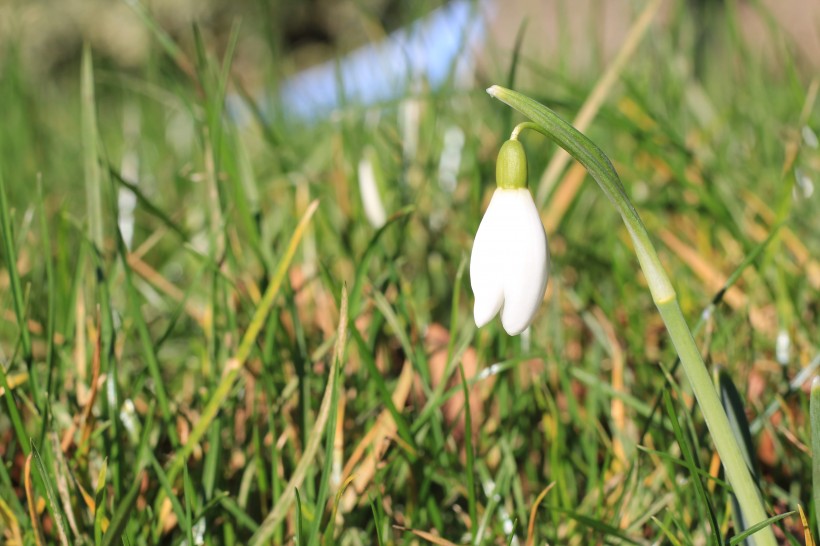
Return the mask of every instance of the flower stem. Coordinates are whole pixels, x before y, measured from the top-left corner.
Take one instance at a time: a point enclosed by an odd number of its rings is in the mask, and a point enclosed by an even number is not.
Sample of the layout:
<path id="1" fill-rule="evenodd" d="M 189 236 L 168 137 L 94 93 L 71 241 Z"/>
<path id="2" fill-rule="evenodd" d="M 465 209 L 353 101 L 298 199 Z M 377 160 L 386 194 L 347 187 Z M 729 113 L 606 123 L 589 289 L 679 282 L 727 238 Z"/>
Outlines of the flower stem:
<path id="1" fill-rule="evenodd" d="M 492 86 L 487 93 L 522 113 L 532 121 L 523 123 L 515 128 L 511 138 L 516 138 L 522 129 L 532 129 L 542 133 L 564 149 L 585 167 L 620 213 L 630 235 L 653 298 L 681 361 L 724 467 L 728 481 L 732 487 L 743 512 L 744 520 L 750 526 L 766 520 L 767 515 L 759 492 L 733 433 L 713 383 L 683 315 L 674 290 L 637 212 L 628 198 L 617 173 L 607 157 L 595 144 L 552 111 L 529 97 L 499 86 Z M 776 541 L 771 526 L 767 525 L 754 535 L 757 546 L 776 546 Z"/>

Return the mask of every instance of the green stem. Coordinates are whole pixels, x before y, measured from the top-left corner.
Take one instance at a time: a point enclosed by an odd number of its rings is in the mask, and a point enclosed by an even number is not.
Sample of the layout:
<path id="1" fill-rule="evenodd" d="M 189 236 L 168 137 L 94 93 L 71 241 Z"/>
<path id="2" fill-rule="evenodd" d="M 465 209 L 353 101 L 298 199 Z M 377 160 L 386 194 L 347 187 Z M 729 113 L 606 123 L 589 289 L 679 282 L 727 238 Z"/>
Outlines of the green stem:
<path id="1" fill-rule="evenodd" d="M 511 138 L 515 139 L 522 129 L 534 129 L 548 137 L 564 149 L 586 168 L 621 215 L 630 235 L 653 298 L 681 361 L 726 472 L 726 476 L 738 499 L 745 520 L 750 527 L 768 518 L 760 495 L 730 426 L 713 383 L 682 313 L 675 292 L 652 244 L 647 231 L 628 197 L 614 168 L 607 157 L 595 144 L 552 111 L 534 100 L 514 91 L 493 85 L 487 93 L 522 113 L 534 123 L 526 122 L 515 128 Z M 755 535 L 756 546 L 776 546 L 776 541 L 771 526 L 767 525 Z"/>
<path id="2" fill-rule="evenodd" d="M 820 377 L 815 377 L 811 385 L 810 398 L 810 423 L 812 455 L 812 490 L 815 507 L 815 512 L 818 529 L 820 529 Z"/>

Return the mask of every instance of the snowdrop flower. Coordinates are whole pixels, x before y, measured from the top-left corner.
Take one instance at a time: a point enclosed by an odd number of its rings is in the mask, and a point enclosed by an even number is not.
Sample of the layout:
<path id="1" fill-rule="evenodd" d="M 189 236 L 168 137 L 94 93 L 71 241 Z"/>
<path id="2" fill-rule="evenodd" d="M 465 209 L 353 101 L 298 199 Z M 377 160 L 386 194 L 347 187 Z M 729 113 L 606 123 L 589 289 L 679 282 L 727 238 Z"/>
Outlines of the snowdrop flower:
<path id="1" fill-rule="evenodd" d="M 474 316 L 477 327 L 485 326 L 500 310 L 502 324 L 509 335 L 518 335 L 529 326 L 544 296 L 548 278 L 549 256 L 545 231 L 531 193 L 527 187 L 527 165 L 523 146 L 516 140 L 508 140 L 502 147 L 499 153 L 496 170 L 497 187 L 476 234 L 470 261 L 470 275 L 472 288 L 475 296 Z"/>

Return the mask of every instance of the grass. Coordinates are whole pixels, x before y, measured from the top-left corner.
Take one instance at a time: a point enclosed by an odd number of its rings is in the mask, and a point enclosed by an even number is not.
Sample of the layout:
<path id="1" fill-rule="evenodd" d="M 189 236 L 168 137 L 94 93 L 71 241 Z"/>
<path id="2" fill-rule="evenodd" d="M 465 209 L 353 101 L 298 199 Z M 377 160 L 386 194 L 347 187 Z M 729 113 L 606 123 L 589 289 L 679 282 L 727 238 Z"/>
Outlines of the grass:
<path id="1" fill-rule="evenodd" d="M 571 165 L 559 169 L 543 209 L 553 256 L 548 295 L 528 338 L 509 338 L 497 321 L 476 331 L 466 267 L 472 239 L 493 186 L 495 154 L 519 118 L 482 91 L 492 83 L 510 83 L 572 120 L 597 84 L 604 65 L 578 71 L 567 58 L 554 67 L 521 51 L 494 51 L 474 90 L 449 86 L 412 97 L 420 107 L 418 150 L 408 158 L 398 119 L 406 99 L 366 108 L 349 103 L 331 119 L 303 125 L 274 116 L 239 125 L 223 113 L 225 93 L 240 90 L 235 58 L 248 34 L 275 43 L 253 16 L 232 27 L 221 46 L 198 29 L 176 38 L 143 9 L 134 18 L 155 36 L 149 60 L 140 69 L 121 70 L 91 48 L 71 65 L 70 74 L 38 81 L 11 46 L 1 64 L 0 100 L 7 112 L 0 130 L 0 388 L 0 531 L 6 543 L 247 544 L 451 544 L 726 543 L 737 534 L 731 497 L 706 430 L 618 218 L 584 173 Z M 805 543 L 800 505 L 816 538 L 819 495 L 811 482 L 810 372 L 800 386 L 791 383 L 818 355 L 817 295 L 820 288 L 818 193 L 808 194 L 802 179 L 820 180 L 820 154 L 809 133 L 818 131 L 817 82 L 784 45 L 766 62 L 739 37 L 737 15 L 730 5 L 720 16 L 704 56 L 692 15 L 680 3 L 672 9 L 668 31 L 653 23 L 623 67 L 584 131 L 609 155 L 654 239 L 707 364 L 717 370 L 737 427 L 747 427 L 763 497 L 784 544 Z M 368 224 L 359 192 L 358 162 L 371 156 L 388 219 L 380 229 Z M 464 141 L 455 192 L 439 184 L 439 164 L 448 127 L 462 129 Z M 555 150 L 540 135 L 524 135 L 533 182 L 539 180 Z M 124 236 L 130 212 L 120 192 L 134 193 L 133 242 Z M 136 175 L 120 167 L 129 154 L 139 159 Z M 266 67 L 261 76 L 274 83 L 281 75 Z"/>

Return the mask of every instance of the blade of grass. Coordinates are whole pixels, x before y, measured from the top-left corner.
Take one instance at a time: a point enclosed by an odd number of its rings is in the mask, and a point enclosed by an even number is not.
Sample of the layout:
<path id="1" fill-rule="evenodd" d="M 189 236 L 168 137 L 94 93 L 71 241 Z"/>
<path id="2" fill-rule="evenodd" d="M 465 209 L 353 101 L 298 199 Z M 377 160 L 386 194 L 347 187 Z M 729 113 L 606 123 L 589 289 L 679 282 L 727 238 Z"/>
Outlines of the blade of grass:
<path id="1" fill-rule="evenodd" d="M 597 532 L 598 533 L 607 537 L 616 537 L 622 542 L 639 546 L 643 546 L 644 542 L 630 536 L 620 529 L 603 521 L 594 518 L 559 506 L 551 505 L 546 505 L 549 509 L 568 516 L 582 525 Z"/>
<path id="2" fill-rule="evenodd" d="M 328 383 L 323 396 L 318 415 L 308 442 L 290 480 L 278 501 L 261 525 L 259 530 L 250 538 L 249 545 L 256 546 L 265 543 L 281 522 L 294 499 L 295 489 L 300 485 L 316 454 L 331 410 L 331 402 L 336 381 L 337 371 L 344 349 L 344 341 L 346 337 L 346 318 L 348 314 L 348 304 L 347 291 L 343 287 L 340 314 L 340 319 L 334 360 L 330 370 Z"/>
<path id="3" fill-rule="evenodd" d="M 336 519 L 337 517 L 339 504 L 345 491 L 354 480 L 356 476 L 349 476 L 340 486 L 335 496 L 331 513 L 328 525 L 323 535 L 322 546 L 335 546 L 335 540 Z"/>
<path id="4" fill-rule="evenodd" d="M 160 223 L 176 234 L 184 242 L 188 242 L 190 238 L 190 234 L 186 231 L 184 227 L 178 224 L 146 195 L 139 185 L 125 179 L 118 169 L 109 164 L 108 167 L 108 173 L 115 182 L 131 191 L 135 196 L 139 205 L 148 213 L 158 219 Z"/>
<path id="5" fill-rule="evenodd" d="M 316 516 L 309 534 L 307 544 L 312 546 L 319 537 L 319 531 L 329 492 L 329 485 L 333 464 L 333 455 L 336 425 L 339 404 L 338 399 L 341 382 L 343 378 L 343 359 L 346 342 L 346 335 L 348 318 L 347 314 L 346 289 L 344 289 L 342 297 L 343 301 L 340 318 L 336 351 L 334 355 L 336 361 L 332 369 L 336 375 L 328 378 L 328 382 L 333 385 L 328 423 L 325 429 L 325 458 L 316 503 Z M 336 523 L 331 519 L 328 525 L 331 529 Z"/>
<path id="6" fill-rule="evenodd" d="M 536 498 L 531 508 L 526 541 L 524 546 L 534 546 L 535 536 L 535 524 L 538 507 L 549 492 L 555 485 L 554 480 L 542 490 Z"/>
<path id="7" fill-rule="evenodd" d="M 518 28 L 516 35 L 508 72 L 506 82 L 506 88 L 515 89 L 515 82 L 520 59 L 523 42 L 529 20 L 527 18 L 523 18 Z M 508 110 L 505 114 L 505 130 L 509 131 L 512 127 L 513 112 Z"/>
<path id="8" fill-rule="evenodd" d="M 142 482 L 142 477 L 143 471 L 139 471 L 136 475 L 134 481 L 126 494 L 120 502 L 108 527 L 102 540 L 102 546 L 110 546 L 121 543 L 121 541 L 127 542 L 127 540 L 123 535 L 131 514 L 136 505 L 136 498 L 139 493 Z M 193 545 L 193 542 L 188 543 Z"/>
<path id="9" fill-rule="evenodd" d="M 27 434 L 14 398 L 13 392 L 8 383 L 6 371 L 2 363 L 0 363 L 0 379 L 1 380 L 9 416 L 11 420 L 19 446 L 23 451 L 24 455 L 28 455 L 30 451 L 30 447 Z"/>
<path id="10" fill-rule="evenodd" d="M 740 447 L 745 460 L 754 479 L 758 481 L 758 473 L 753 455 L 755 451 L 742 398 L 728 373 L 721 369 L 718 373 L 717 383 L 724 409 L 729 420 L 732 431 Z M 732 513 L 737 529 L 746 529 L 748 525 L 743 516 L 741 508 L 736 497 L 732 494 Z"/>
<path id="11" fill-rule="evenodd" d="M 51 241 L 45 209 L 45 198 L 42 185 L 42 177 L 38 176 L 37 190 L 37 206 L 40 223 L 41 238 L 43 246 L 43 258 L 45 263 L 47 298 L 47 313 L 45 334 L 46 338 L 46 359 L 47 375 L 45 397 L 45 411 L 40 434 L 40 441 L 41 445 L 45 440 L 48 424 L 50 420 L 49 416 L 50 410 L 49 397 L 54 393 L 53 382 L 56 364 L 59 359 L 55 359 L 54 354 L 56 314 L 56 305 L 57 293 L 52 255 Z"/>
<path id="12" fill-rule="evenodd" d="M 408 205 L 392 214 L 383 225 L 375 232 L 358 263 L 355 279 L 350 293 L 351 311 L 351 316 L 357 316 L 361 308 L 362 301 L 362 293 L 369 266 L 377 251 L 382 250 L 382 247 L 379 242 L 385 232 L 391 225 L 413 213 L 416 208 L 414 205 Z"/>
<path id="13" fill-rule="evenodd" d="M 18 519 L 13 511 L 4 500 L 0 497 L 0 519 L 7 530 L 6 537 L 10 534 L 12 543 L 23 545 L 23 540 L 22 535 Z"/>
<path id="14" fill-rule="evenodd" d="M 219 502 L 223 509 L 233 517 L 239 525 L 252 532 L 256 532 L 259 528 L 259 524 L 240 506 L 230 497 L 222 494 L 219 498 Z M 298 541 L 297 544 L 301 544 Z"/>
<path id="15" fill-rule="evenodd" d="M 157 460 L 155 454 L 149 450 L 148 453 L 148 461 L 153 469 L 159 483 L 161 492 L 170 501 L 172 509 L 179 522 L 185 521 L 185 511 L 174 492 L 171 484 L 164 470 Z M 162 522 L 158 516 L 155 522 L 153 533 L 153 543 L 158 543 L 161 535 L 162 529 Z"/>
<path id="16" fill-rule="evenodd" d="M 97 254 L 101 253 L 103 248 L 102 190 L 98 160 L 96 107 L 94 85 L 93 64 L 90 46 L 86 43 L 83 48 L 81 70 L 81 136 L 83 153 L 89 238 L 92 243 Z"/>
<path id="17" fill-rule="evenodd" d="M 646 5 L 637 19 L 630 29 L 621 47 L 613 60 L 590 93 L 573 121 L 573 125 L 581 132 L 586 131 L 598 112 L 623 70 L 626 66 L 649 28 L 652 21 L 662 3 L 661 0 L 651 0 Z M 540 179 L 535 196 L 536 205 L 542 206 L 545 202 L 562 171 L 571 158 L 569 154 L 559 149 L 557 153 L 553 156 Z"/>
<path id="18" fill-rule="evenodd" d="M 108 488 L 106 486 L 106 480 L 108 469 L 108 460 L 106 457 L 103 461 L 98 474 L 96 487 L 93 499 L 87 494 L 83 494 L 86 503 L 92 511 L 93 521 L 93 535 L 95 544 L 101 544 L 103 536 L 109 525 L 109 521 L 106 515 L 106 501 Z"/>
<path id="19" fill-rule="evenodd" d="M 56 525 L 61 544 L 65 546 L 69 545 L 68 536 L 66 530 L 63 511 L 55 493 L 50 474 L 47 471 L 39 452 L 33 442 L 30 443 L 31 453 L 34 457 L 40 474 L 41 482 L 45 488 L 47 500 Z"/>
<path id="20" fill-rule="evenodd" d="M 375 529 L 376 537 L 378 546 L 384 546 L 385 544 L 384 540 L 382 536 L 382 522 L 375 504 L 371 497 L 370 503 L 371 509 L 373 516 L 373 521 Z"/>
<path id="21" fill-rule="evenodd" d="M 183 490 L 184 510 L 185 518 L 179 522 L 181 526 L 184 525 L 184 529 L 188 545 L 194 545 L 193 529 L 194 523 L 192 517 L 194 498 L 188 470 L 188 466 L 187 464 L 183 466 Z"/>
<path id="22" fill-rule="evenodd" d="M 24 296 L 21 281 L 17 267 L 17 255 L 9 208 L 5 183 L 2 171 L 0 171 L 0 224 L 11 289 L 14 308 L 20 330 L 20 334 L 23 345 L 23 355 L 27 363 L 31 360 L 31 342 L 29 330 L 26 326 L 27 320 L 25 315 Z"/>
<path id="23" fill-rule="evenodd" d="M 815 377 L 812 383 L 810 393 L 810 424 L 812 456 L 812 494 L 815 511 L 816 525 L 820 528 L 820 377 Z"/>
<path id="24" fill-rule="evenodd" d="M 2 236 L 14 308 L 23 348 L 23 356 L 29 372 L 34 399 L 39 402 L 40 396 L 40 390 L 37 385 L 37 374 L 32 372 L 32 345 L 27 322 L 22 285 L 17 266 L 17 255 L 11 223 L 10 213 L 2 170 L 0 170 L 0 229 Z M 24 442 L 20 446 L 26 446 L 28 442 Z M 10 394 L 7 388 L 6 392 Z"/>
<path id="25" fill-rule="evenodd" d="M 477 544 L 475 531 L 477 523 L 477 510 L 475 480 L 475 455 L 473 443 L 473 437 L 472 418 L 470 404 L 469 391 L 462 363 L 459 361 L 459 369 L 464 400 L 464 407 L 463 407 L 465 422 L 464 436 L 465 440 L 466 462 L 466 482 L 468 501 L 468 512 L 470 519 L 471 531 L 474 539 L 472 543 Z"/>
<path id="26" fill-rule="evenodd" d="M 42 523 L 38 515 L 36 505 L 36 499 L 33 486 L 31 471 L 31 463 L 33 456 L 30 452 L 26 459 L 24 469 L 24 485 L 31 524 L 34 530 L 34 535 L 36 546 L 41 546 L 45 544 L 43 534 Z"/>
<path id="27" fill-rule="evenodd" d="M 779 514 L 763 521 L 759 522 L 745 530 L 741 533 L 733 537 L 729 541 L 729 546 L 735 546 L 746 539 L 763 529 L 779 521 L 796 513 L 796 511 L 790 511 L 785 513 Z"/>
<path id="28" fill-rule="evenodd" d="M 719 533 L 720 527 L 711 501 L 706 491 L 700 478 L 700 466 L 694 457 L 690 448 L 690 443 L 683 430 L 679 422 L 671 396 L 667 389 L 664 393 L 664 401 L 670 421 L 672 425 L 674 434 L 690 474 L 691 479 L 694 484 L 697 496 L 705 505 L 710 526 L 709 531 L 715 544 L 721 544 L 721 539 Z"/>
<path id="29" fill-rule="evenodd" d="M 298 488 L 294 488 L 296 507 L 296 519 L 295 542 L 296 546 L 304 546 L 307 544 L 304 539 L 301 499 Z"/>
<path id="30" fill-rule="evenodd" d="M 683 546 L 679 539 L 675 536 L 673 532 L 656 517 L 652 516 L 651 520 L 660 528 L 666 538 L 674 546 Z"/>
<path id="31" fill-rule="evenodd" d="M 804 532 L 805 546 L 815 546 L 815 542 L 812 534 L 808 520 L 802 507 L 802 505 L 798 504 L 798 509 L 801 521 L 801 524 Z"/>

